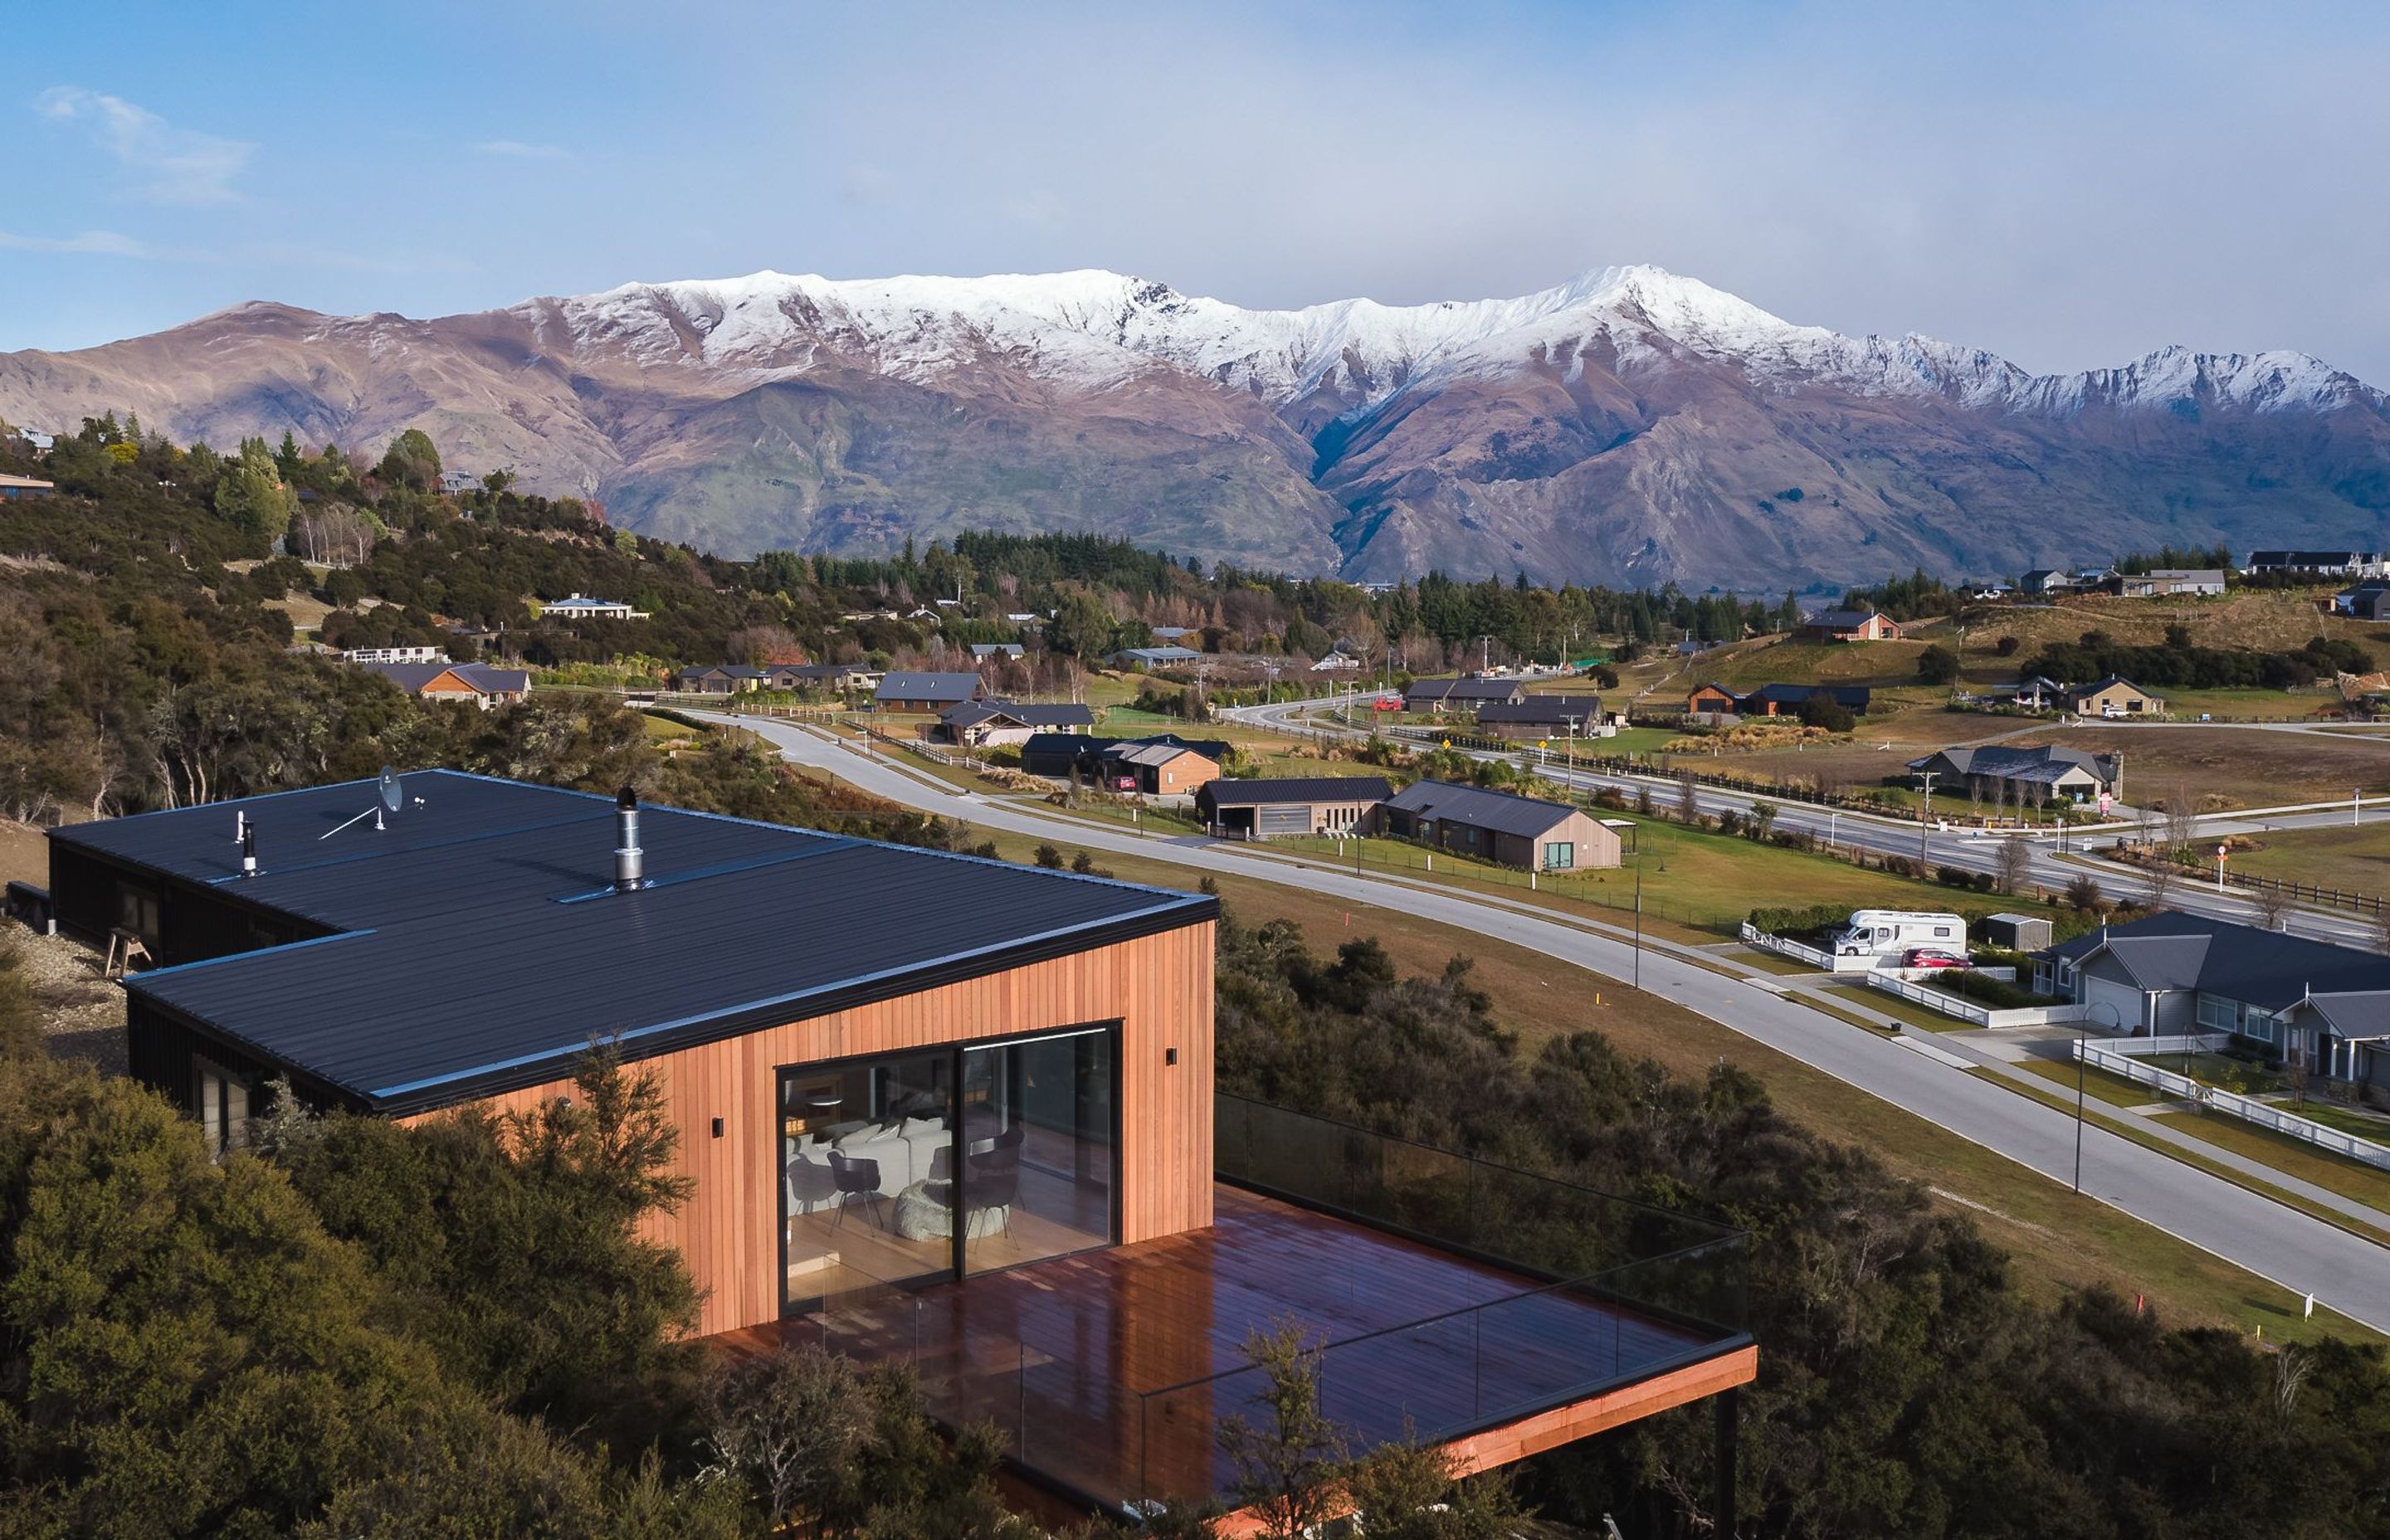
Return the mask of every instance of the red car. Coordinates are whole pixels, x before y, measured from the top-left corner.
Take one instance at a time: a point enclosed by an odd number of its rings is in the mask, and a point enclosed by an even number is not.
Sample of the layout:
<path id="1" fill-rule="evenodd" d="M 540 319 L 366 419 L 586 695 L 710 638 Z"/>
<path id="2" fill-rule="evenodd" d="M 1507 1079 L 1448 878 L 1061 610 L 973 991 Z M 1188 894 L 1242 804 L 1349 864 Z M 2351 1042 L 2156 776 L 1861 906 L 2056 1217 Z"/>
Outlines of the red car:
<path id="1" fill-rule="evenodd" d="M 1904 958 L 1904 966 L 1912 969 L 1967 969 L 1972 965 L 1966 956 L 1928 948 L 1916 948 L 1908 952 Z"/>
<path id="2" fill-rule="evenodd" d="M 1380 697 L 1372 700 L 1373 711 L 1385 712 L 1401 711 L 1403 702 L 1399 697 Z"/>

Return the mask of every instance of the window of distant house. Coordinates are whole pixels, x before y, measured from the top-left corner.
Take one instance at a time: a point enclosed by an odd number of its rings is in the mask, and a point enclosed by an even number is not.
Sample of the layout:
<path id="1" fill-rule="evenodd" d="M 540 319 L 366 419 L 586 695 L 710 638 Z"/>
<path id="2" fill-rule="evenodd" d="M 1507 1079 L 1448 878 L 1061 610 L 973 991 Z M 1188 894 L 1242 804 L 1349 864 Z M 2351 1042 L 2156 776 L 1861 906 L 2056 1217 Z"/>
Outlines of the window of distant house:
<path id="1" fill-rule="evenodd" d="M 2238 1030 L 2237 1008 L 2233 1002 L 2212 995 L 2203 995 L 2200 998 L 2198 1007 L 2198 1020 L 2201 1026 L 2207 1030 L 2229 1033 Z"/>
<path id="2" fill-rule="evenodd" d="M 1544 866 L 1550 869 L 1565 869 L 1574 867 L 1574 846 L 1573 841 L 1554 841 L 1544 844 Z"/>
<path id="3" fill-rule="evenodd" d="M 2252 1007 L 2247 1011 L 2242 1029 L 2242 1034 L 2256 1041 L 2273 1045 L 2278 1041 L 2278 1020 L 2272 1014 Z"/>

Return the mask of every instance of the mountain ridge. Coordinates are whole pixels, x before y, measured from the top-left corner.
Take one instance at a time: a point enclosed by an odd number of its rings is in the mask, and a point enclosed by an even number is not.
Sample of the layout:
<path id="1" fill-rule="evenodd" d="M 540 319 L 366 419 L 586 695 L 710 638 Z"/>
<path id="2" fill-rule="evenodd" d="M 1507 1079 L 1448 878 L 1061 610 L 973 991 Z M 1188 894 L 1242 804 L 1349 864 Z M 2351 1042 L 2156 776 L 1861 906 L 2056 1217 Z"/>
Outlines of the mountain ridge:
<path id="1" fill-rule="evenodd" d="M 598 496 L 631 527 L 737 554 L 777 545 L 866 551 L 965 529 L 1100 528 L 1187 554 L 1374 579 L 1425 571 L 1754 587 L 1837 584 L 1911 565 L 1963 575 L 2171 543 L 2377 543 L 2390 500 L 2390 403 L 2364 381 L 2302 353 L 2213 353 L 2170 345 L 2113 368 L 2037 376 L 1991 352 L 1921 335 L 1855 337 L 1787 320 L 1699 280 L 1645 265 L 1594 268 L 1529 296 L 1397 306 L 1356 298 L 1291 310 L 1252 310 L 1111 271 L 842 280 L 771 272 L 529 299 L 492 311 L 419 320 L 386 313 L 341 317 L 256 301 L 149 335 L 71 353 L 0 353 L 0 417 L 57 427 L 113 408 L 186 439 L 262 433 L 365 446 L 419 423 L 467 469 L 510 466 L 534 489 Z"/>

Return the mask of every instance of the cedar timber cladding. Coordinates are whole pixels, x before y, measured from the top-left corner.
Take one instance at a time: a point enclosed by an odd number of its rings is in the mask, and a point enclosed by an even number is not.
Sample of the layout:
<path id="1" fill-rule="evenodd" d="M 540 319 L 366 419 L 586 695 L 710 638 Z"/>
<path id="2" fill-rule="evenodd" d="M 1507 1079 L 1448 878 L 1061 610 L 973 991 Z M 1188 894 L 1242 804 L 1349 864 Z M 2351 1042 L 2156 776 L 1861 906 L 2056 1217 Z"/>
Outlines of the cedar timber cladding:
<path id="1" fill-rule="evenodd" d="M 775 1129 L 777 1071 L 784 1066 L 1116 1020 L 1121 1022 L 1121 1241 L 1132 1243 L 1212 1224 L 1213 926 L 1209 921 L 662 1055 L 644 1063 L 661 1077 L 680 1136 L 679 1167 L 695 1181 L 695 1194 L 677 1213 L 650 1221 L 649 1238 L 680 1248 L 705 1295 L 700 1330 L 709 1335 L 777 1319 L 779 1146 Z M 496 1110 L 522 1110 L 573 1090 L 567 1079 L 491 1098 L 481 1104 Z M 725 1123 L 721 1138 L 710 1132 L 715 1116 Z"/>

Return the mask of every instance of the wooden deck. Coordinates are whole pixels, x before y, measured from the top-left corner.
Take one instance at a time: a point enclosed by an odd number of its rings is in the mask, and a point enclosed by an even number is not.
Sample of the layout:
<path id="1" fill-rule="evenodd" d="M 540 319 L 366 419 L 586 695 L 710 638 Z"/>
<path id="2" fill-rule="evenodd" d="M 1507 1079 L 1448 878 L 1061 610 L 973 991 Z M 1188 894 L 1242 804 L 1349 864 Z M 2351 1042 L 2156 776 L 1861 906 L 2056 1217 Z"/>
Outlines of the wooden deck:
<path id="1" fill-rule="evenodd" d="M 1094 1501 L 1114 1505 L 1136 1496 L 1204 1497 L 1223 1492 L 1231 1473 L 1216 1442 L 1221 1418 L 1249 1411 L 1263 1383 L 1241 1353 L 1250 1334 L 1290 1320 L 1327 1350 L 1321 1362 L 1324 1405 L 1358 1448 L 1405 1437 L 1455 1443 L 1471 1466 L 1493 1465 L 1752 1378 L 1748 1342 L 1664 1321 L 1312 1211 L 1221 1186 L 1213 1227 L 1031 1264 L 848 1310 L 735 1334 L 734 1346 L 764 1347 L 775 1340 L 820 1341 L 863 1360 L 909 1359 L 919 1368 L 928 1404 L 945 1421 L 994 1419 L 1024 1469 Z"/>

